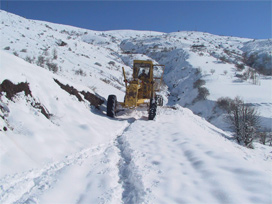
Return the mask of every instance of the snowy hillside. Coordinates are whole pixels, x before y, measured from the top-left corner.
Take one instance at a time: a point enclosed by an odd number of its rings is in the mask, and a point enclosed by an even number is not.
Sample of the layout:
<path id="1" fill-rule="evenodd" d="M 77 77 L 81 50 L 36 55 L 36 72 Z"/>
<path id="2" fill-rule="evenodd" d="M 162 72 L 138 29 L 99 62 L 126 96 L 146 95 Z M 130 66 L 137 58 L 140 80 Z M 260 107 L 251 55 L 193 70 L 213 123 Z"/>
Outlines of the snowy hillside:
<path id="1" fill-rule="evenodd" d="M 272 64 L 272 49 L 271 51 L 272 43 L 272 39 L 268 39 L 270 40 L 255 40 L 245 43 L 241 50 L 243 50 L 246 57 L 248 61 L 248 65 L 253 67 L 263 72 L 264 73 L 269 73 L 271 76 Z"/>
<path id="2" fill-rule="evenodd" d="M 237 65 L 242 64 L 245 53 L 255 53 L 267 70 L 271 69 L 267 60 L 271 55 L 271 40 L 253 41 L 249 39 L 217 36 L 206 33 L 196 32 L 161 33 L 157 32 L 127 30 L 100 32 L 45 22 L 30 20 L 0 10 L 1 19 L 0 87 L 0 203 L 107 203 L 111 204 L 172 203 L 272 203 L 271 191 L 272 187 L 272 151 L 271 146 L 254 143 L 254 149 L 248 149 L 236 143 L 224 122 L 224 112 L 215 106 L 218 98 L 227 96 L 233 98 L 238 95 L 261 112 L 262 127 L 271 131 L 272 111 L 272 77 L 257 74 L 257 82 L 249 78 L 241 78 L 250 69 L 247 64 L 243 69 L 237 69 Z M 158 108 L 158 114 L 154 121 L 147 121 L 147 112 L 140 109 L 125 112 L 116 119 L 108 118 L 105 113 L 106 98 L 110 94 L 115 94 L 120 102 L 124 97 L 125 89 L 121 70 L 124 66 L 127 74 L 131 74 L 132 59 L 149 59 L 166 66 L 164 80 L 169 89 L 163 92 L 167 106 Z M 205 80 L 205 86 L 210 92 L 206 99 L 198 99 L 198 89 L 195 84 L 198 79 Z M 208 120 L 217 126 L 212 125 Z"/>
<path id="3" fill-rule="evenodd" d="M 170 104 L 178 104 L 188 107 L 196 113 L 204 117 L 221 128 L 228 129 L 223 120 L 218 123 L 218 115 L 222 115 L 214 112 L 217 99 L 221 97 L 229 97 L 234 98 L 240 96 L 248 103 L 258 108 L 262 117 L 262 122 L 263 128 L 271 130 L 272 119 L 272 80 L 271 76 L 264 76 L 254 72 L 256 76 L 254 79 L 244 77 L 250 68 L 246 66 L 243 70 L 235 67 L 243 63 L 243 53 L 241 49 L 251 44 L 250 39 L 246 39 L 231 37 L 222 37 L 200 32 L 177 32 L 179 33 L 165 34 L 160 37 L 148 38 L 143 37 L 132 41 L 130 39 L 122 41 L 121 48 L 128 53 L 141 53 L 146 55 L 162 64 L 166 65 L 165 75 L 164 79 L 169 88 L 171 95 L 169 99 Z M 260 54 L 261 60 L 266 55 L 266 59 L 272 56 L 271 51 L 272 47 L 271 40 L 263 40 L 259 47 L 255 42 L 255 47 L 252 46 L 252 51 L 257 50 Z M 210 95 L 207 96 L 207 100 L 196 100 L 199 93 L 194 84 L 199 78 L 205 81 L 204 87 L 208 89 Z M 267 68 L 272 69 L 270 59 L 270 65 L 266 64 Z M 248 53 L 251 48 L 246 48 Z"/>
<path id="4" fill-rule="evenodd" d="M 132 64 L 133 59 L 149 59 L 166 66 L 164 79 L 170 91 L 169 104 L 178 104 L 188 107 L 195 113 L 200 115 L 219 127 L 227 130 L 228 126 L 222 119 L 218 122 L 217 116 L 223 114 L 219 111 L 214 111 L 216 106 L 216 100 L 221 97 L 242 97 L 248 103 L 256 107 L 261 115 L 261 125 L 263 130 L 271 130 L 272 116 L 272 81 L 271 76 L 266 76 L 256 73 L 244 63 L 245 58 L 251 58 L 247 61 L 253 68 L 260 69 L 260 65 L 268 74 L 272 68 L 271 62 L 272 52 L 271 40 L 256 40 L 223 36 L 218 36 L 207 33 L 186 31 L 169 34 L 149 31 L 136 31 L 128 30 L 99 32 L 46 22 L 28 20 L 1 10 L 1 48 L 26 60 L 57 72 L 70 80 L 86 85 L 105 98 L 110 94 L 116 94 L 118 99 L 123 99 L 125 91 L 121 69 L 124 65 L 127 74 L 131 73 L 129 68 Z M 194 87 L 194 83 L 200 78 L 207 83 L 200 88 L 207 88 L 210 94 L 204 100 L 199 100 L 199 87 Z M 111 84 L 106 90 L 101 89 L 105 83 Z"/>

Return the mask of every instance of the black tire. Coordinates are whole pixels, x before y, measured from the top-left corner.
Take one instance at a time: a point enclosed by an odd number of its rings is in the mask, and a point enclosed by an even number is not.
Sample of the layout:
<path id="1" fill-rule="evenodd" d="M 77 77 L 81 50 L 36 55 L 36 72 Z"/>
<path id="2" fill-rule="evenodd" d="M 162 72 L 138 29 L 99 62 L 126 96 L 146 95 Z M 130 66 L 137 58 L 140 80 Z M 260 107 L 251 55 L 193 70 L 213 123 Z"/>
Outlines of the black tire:
<path id="1" fill-rule="evenodd" d="M 155 99 L 158 106 L 163 106 L 163 99 L 161 95 L 156 95 Z"/>
<path id="2" fill-rule="evenodd" d="M 115 95 L 110 95 L 108 96 L 107 107 L 107 116 L 114 118 L 115 118 L 116 114 L 117 98 Z"/>
<path id="3" fill-rule="evenodd" d="M 155 100 L 154 99 L 150 99 L 149 115 L 148 118 L 149 120 L 153 120 L 155 118 L 156 114 L 157 104 Z"/>

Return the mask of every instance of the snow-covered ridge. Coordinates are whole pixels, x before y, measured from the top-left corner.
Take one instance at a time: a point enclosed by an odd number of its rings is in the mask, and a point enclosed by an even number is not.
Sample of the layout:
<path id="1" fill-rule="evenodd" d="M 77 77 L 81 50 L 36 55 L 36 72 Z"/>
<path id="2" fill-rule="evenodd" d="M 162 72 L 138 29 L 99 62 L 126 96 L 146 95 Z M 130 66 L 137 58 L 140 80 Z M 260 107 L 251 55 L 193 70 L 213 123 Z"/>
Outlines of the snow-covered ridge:
<path id="1" fill-rule="evenodd" d="M 243 47 L 240 49 L 244 51 L 245 55 L 248 59 L 251 66 L 257 69 L 262 69 L 262 70 L 271 74 L 272 66 L 272 39 L 269 39 L 265 40 L 255 40 L 245 43 Z"/>

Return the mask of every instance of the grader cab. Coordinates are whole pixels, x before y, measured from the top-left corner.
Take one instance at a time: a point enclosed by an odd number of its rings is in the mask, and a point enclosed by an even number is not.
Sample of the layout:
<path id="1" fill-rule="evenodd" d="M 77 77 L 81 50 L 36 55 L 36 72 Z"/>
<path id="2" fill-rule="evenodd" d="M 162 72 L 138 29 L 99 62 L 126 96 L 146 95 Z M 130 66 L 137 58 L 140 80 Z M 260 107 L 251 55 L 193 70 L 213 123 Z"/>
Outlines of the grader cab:
<path id="1" fill-rule="evenodd" d="M 124 80 L 126 88 L 126 93 L 124 98 L 124 102 L 117 102 L 117 99 L 115 95 L 109 95 L 107 105 L 107 115 L 110 117 L 115 117 L 117 112 L 118 112 L 117 108 L 120 104 L 124 108 L 132 109 L 145 104 L 148 109 L 148 116 L 149 120 L 153 120 L 155 118 L 156 114 L 157 105 L 162 106 L 163 102 L 162 96 L 156 94 L 160 89 L 165 66 L 163 65 L 154 65 L 152 61 L 138 60 L 134 60 L 133 65 L 133 73 L 132 80 L 128 81 L 123 67 Z"/>

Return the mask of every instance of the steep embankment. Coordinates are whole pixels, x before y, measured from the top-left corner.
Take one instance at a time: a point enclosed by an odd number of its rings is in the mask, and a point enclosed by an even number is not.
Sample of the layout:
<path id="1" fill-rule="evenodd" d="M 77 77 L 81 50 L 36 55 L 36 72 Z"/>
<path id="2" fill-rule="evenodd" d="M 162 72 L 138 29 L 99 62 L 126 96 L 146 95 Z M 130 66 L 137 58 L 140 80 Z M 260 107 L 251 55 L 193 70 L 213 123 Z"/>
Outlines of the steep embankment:
<path id="1" fill-rule="evenodd" d="M 127 122 L 123 121 L 111 121 L 102 115 L 99 111 L 92 107 L 89 101 L 85 99 L 82 93 L 78 93 L 82 100 L 61 88 L 55 81 L 56 79 L 66 85 L 73 86 L 75 90 L 88 92 L 92 95 L 92 90 L 85 86 L 71 82 L 40 67 L 30 64 L 19 58 L 1 51 L 1 72 L 0 81 L 9 80 L 15 84 L 23 82 L 27 82 L 32 95 L 25 96 L 25 92 L 20 92 L 16 95 L 11 100 L 6 97 L 6 92 L 2 92 L 1 102 L 7 105 L 10 112 L 5 112 L 6 116 L 1 119 L 1 176 L 39 166 L 49 161 L 59 159 L 67 155 L 87 147 L 95 146 L 110 140 L 114 139 L 119 130 Z M 35 104 L 39 104 L 48 114 L 48 119 L 42 112 Z M 7 127 L 7 131 L 3 131 L 4 127 Z M 1 109 L 1 116 L 4 116 Z M 107 131 L 104 130 L 107 126 Z"/>

